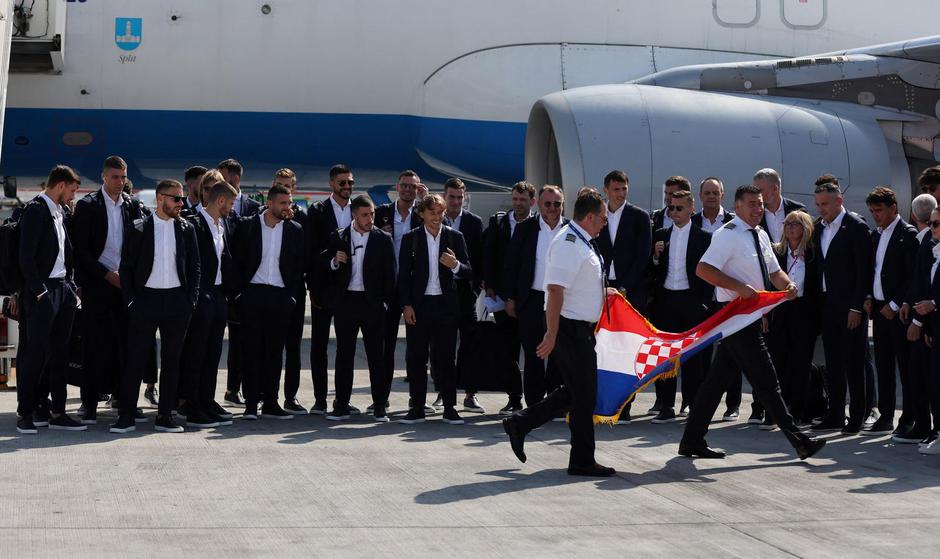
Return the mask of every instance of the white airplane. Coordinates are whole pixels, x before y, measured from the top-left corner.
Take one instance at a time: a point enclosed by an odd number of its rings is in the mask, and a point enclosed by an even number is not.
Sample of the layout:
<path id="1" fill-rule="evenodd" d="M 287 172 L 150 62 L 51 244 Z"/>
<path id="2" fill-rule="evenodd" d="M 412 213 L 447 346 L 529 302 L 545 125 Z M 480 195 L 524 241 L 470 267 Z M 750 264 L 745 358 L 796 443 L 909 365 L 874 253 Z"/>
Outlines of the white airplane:
<path id="1" fill-rule="evenodd" d="M 414 168 L 432 185 L 453 174 L 472 182 L 474 211 L 487 214 L 506 197 L 489 200 L 486 195 L 525 177 L 536 182 L 557 181 L 569 190 L 599 182 L 609 168 L 622 168 L 631 175 L 631 201 L 645 207 L 659 207 L 661 180 L 671 174 L 723 176 L 731 185 L 747 181 L 756 168 L 775 165 L 783 171 L 784 190 L 804 189 L 807 177 L 833 171 L 856 193 L 876 179 L 909 194 L 910 175 L 901 138 L 922 115 L 906 107 L 881 106 L 881 97 L 850 100 L 805 87 L 824 65 L 778 61 L 815 53 L 863 49 L 829 65 L 854 71 L 858 57 L 893 58 L 893 51 L 867 54 L 863 47 L 932 34 L 940 9 L 936 0 L 909 0 L 899 3 L 876 0 L 514 0 L 163 0 L 158 3 L 128 0 L 14 0 L 17 5 L 0 174 L 16 178 L 21 190 L 38 183 L 54 163 L 71 164 L 94 186 L 106 155 L 124 155 L 137 188 L 151 186 L 157 178 L 177 177 L 191 164 L 211 165 L 226 157 L 237 157 L 247 167 L 243 184 L 266 186 L 277 167 L 293 167 L 304 190 L 323 190 L 329 165 L 344 161 L 379 198 L 401 169 Z M 825 157 L 791 160 L 787 140 L 798 138 L 828 146 Z M 720 80 L 696 79 L 680 67 L 733 63 Z M 600 104 L 615 111 L 582 110 L 582 102 L 598 92 L 610 98 Z M 784 72 L 789 78 L 772 85 L 749 75 Z M 837 123 L 861 126 L 843 137 L 833 131 Z M 844 73 L 830 77 L 836 85 L 854 76 Z M 879 148 L 891 154 L 863 161 Z"/>

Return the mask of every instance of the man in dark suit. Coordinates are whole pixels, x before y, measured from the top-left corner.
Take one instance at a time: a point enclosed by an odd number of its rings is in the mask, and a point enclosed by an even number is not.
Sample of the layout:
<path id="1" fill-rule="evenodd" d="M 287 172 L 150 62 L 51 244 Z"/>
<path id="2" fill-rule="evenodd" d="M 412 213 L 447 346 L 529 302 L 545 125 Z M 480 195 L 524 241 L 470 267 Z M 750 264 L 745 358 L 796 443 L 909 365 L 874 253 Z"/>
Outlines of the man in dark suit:
<path id="1" fill-rule="evenodd" d="M 383 204 L 375 209 L 375 226 L 392 236 L 395 254 L 396 271 L 402 239 L 405 233 L 422 225 L 420 216 L 417 211 L 416 200 L 419 193 L 426 190 L 417 173 L 411 170 L 404 170 L 400 174 L 395 187 L 398 196 L 396 201 Z M 401 321 L 401 306 L 398 301 L 398 291 L 396 287 L 393 298 L 386 311 L 383 330 L 384 334 L 383 345 L 383 366 L 387 381 L 390 387 L 394 375 L 395 365 L 395 354 Z M 433 413 L 434 409 L 428 406 L 426 411 Z"/>
<path id="2" fill-rule="evenodd" d="M 278 403 L 281 370 L 288 328 L 287 320 L 296 302 L 296 292 L 303 280 L 305 248 L 303 228 L 291 219 L 291 190 L 275 184 L 268 191 L 265 210 L 257 216 L 240 222 L 235 233 L 234 248 L 236 305 L 242 321 L 245 365 L 243 379 L 245 409 L 242 418 L 248 420 L 258 420 L 258 407 L 262 402 L 261 417 L 275 419 L 293 419 L 293 415 L 284 410 Z"/>
<path id="3" fill-rule="evenodd" d="M 66 415 L 66 374 L 69 339 L 77 302 L 76 289 L 73 282 L 73 261 L 71 243 L 65 227 L 62 207 L 72 200 L 80 182 L 78 175 L 70 167 L 59 165 L 52 169 L 41 194 L 26 204 L 19 219 L 19 264 L 24 284 L 19 295 L 19 332 L 17 391 L 17 431 L 26 434 L 37 434 L 34 412 L 46 403 L 46 391 L 51 392 L 52 402 L 47 425 L 50 429 L 73 430 L 87 430 L 86 426 Z"/>
<path id="4" fill-rule="evenodd" d="M 198 302 L 190 320 L 183 351 L 184 358 L 181 368 L 180 399 L 186 402 L 180 406 L 180 416 L 185 417 L 187 426 L 206 428 L 231 424 L 232 415 L 219 405 L 215 400 L 216 383 L 227 317 L 227 301 L 224 289 L 232 284 L 232 259 L 229 236 L 226 231 L 226 217 L 230 212 L 236 196 L 235 188 L 224 181 L 216 184 L 205 194 L 206 204 L 200 204 L 196 214 L 188 219 L 195 231 L 200 259 L 200 281 Z"/>
<path id="5" fill-rule="evenodd" d="M 868 228 L 858 216 L 845 210 L 841 190 L 834 184 L 828 183 L 815 188 L 815 201 L 820 216 L 814 231 L 814 243 L 820 250 L 819 282 L 822 295 L 822 319 L 821 328 L 825 353 L 827 383 L 829 387 L 829 414 L 813 429 L 824 430 L 841 430 L 847 434 L 858 434 L 867 412 L 865 373 L 865 346 L 867 338 L 867 321 L 863 315 L 865 302 L 872 284 L 871 241 Z M 851 402 L 848 425 L 844 416 L 846 384 L 849 391 Z"/>
<path id="6" fill-rule="evenodd" d="M 690 222 L 694 207 L 691 192 L 679 191 L 672 195 L 668 210 L 674 226 L 654 232 L 653 266 L 654 290 L 652 309 L 652 320 L 656 327 L 664 331 L 678 333 L 693 328 L 705 320 L 712 302 L 714 291 L 712 286 L 696 275 L 695 270 L 702 256 L 710 245 L 711 235 Z M 685 412 L 695 399 L 696 392 L 704 377 L 705 368 L 710 352 L 701 352 L 687 360 L 681 365 L 682 387 L 682 404 L 680 410 Z M 665 423 L 674 421 L 678 418 L 674 410 L 677 380 L 671 378 L 657 381 L 655 385 L 657 396 L 661 409 L 653 419 L 652 423 Z"/>
<path id="7" fill-rule="evenodd" d="M 498 212 L 490 217 L 489 224 L 484 232 L 482 265 L 483 287 L 488 297 L 493 298 L 505 291 L 504 287 L 506 262 L 512 237 L 518 224 L 531 217 L 532 207 L 535 202 L 535 187 L 528 182 L 520 181 L 515 184 L 511 191 L 511 212 Z M 507 386 L 508 402 L 500 411 L 500 415 L 507 416 L 522 410 L 522 372 L 518 368 L 519 357 L 521 346 L 518 321 L 503 310 L 495 313 L 494 318 L 508 353 L 516 365 Z"/>
<path id="8" fill-rule="evenodd" d="M 756 172 L 753 178 L 753 184 L 761 190 L 764 201 L 764 214 L 760 225 L 769 235 L 773 243 L 781 242 L 783 231 L 783 221 L 790 212 L 798 210 L 806 211 L 805 206 L 799 202 L 781 197 L 781 180 L 779 174 L 774 169 L 766 168 Z"/>
<path id="9" fill-rule="evenodd" d="M 96 424 L 99 393 L 111 393 L 113 407 L 119 407 L 119 383 L 126 367 L 127 347 L 127 313 L 121 290 L 120 264 L 124 239 L 133 222 L 148 215 L 149 211 L 123 191 L 127 180 L 127 165 L 118 155 L 106 158 L 103 167 L 101 189 L 82 198 L 76 203 L 72 221 L 73 245 L 75 253 L 76 279 L 82 290 L 82 310 L 84 322 L 96 326 L 86 329 L 83 337 L 84 357 L 81 393 L 82 405 L 82 423 Z M 138 419 L 145 420 L 141 411 Z"/>
<path id="10" fill-rule="evenodd" d="M 627 175 L 622 171 L 616 170 L 608 173 L 604 180 L 604 190 L 608 206 L 608 223 L 597 238 L 597 244 L 604 259 L 609 286 L 619 289 L 636 309 L 642 313 L 646 311 L 648 294 L 647 275 L 647 267 L 652 247 L 649 215 L 643 210 L 627 202 L 629 185 Z M 671 183 L 668 187 L 671 195 L 679 186 Z"/>
<path id="11" fill-rule="evenodd" d="M 474 271 L 472 277 L 458 279 L 458 293 L 460 305 L 460 318 L 458 327 L 460 340 L 457 356 L 458 377 L 462 379 L 466 390 L 463 406 L 464 411 L 479 413 L 485 413 L 485 410 L 475 395 L 474 372 L 468 364 L 469 354 L 476 329 L 477 318 L 476 311 L 476 300 L 481 290 L 482 278 L 480 271 L 482 267 L 482 257 L 483 231 L 481 218 L 463 208 L 466 197 L 466 186 L 460 178 L 451 178 L 444 182 L 444 197 L 446 206 L 444 222 L 447 226 L 460 232 L 464 237 L 471 266 Z"/>
<path id="12" fill-rule="evenodd" d="M 194 227 L 179 217 L 184 198 L 182 183 L 167 178 L 156 185 L 157 208 L 155 213 L 133 223 L 123 244 L 120 270 L 122 291 L 128 311 L 128 363 L 121 385 L 120 413 L 117 422 L 110 427 L 111 433 L 126 433 L 135 430 L 135 413 L 141 380 L 158 328 L 160 333 L 161 359 L 160 384 L 162 391 L 154 430 L 161 432 L 183 432 L 171 415 L 176 403 L 183 343 L 190 318 L 198 300 L 200 276 L 199 252 Z"/>
<path id="13" fill-rule="evenodd" d="M 330 328 L 333 318 L 332 311 L 324 307 L 323 301 L 326 297 L 327 281 L 327 269 L 319 264 L 321 254 L 327 247 L 330 236 L 337 230 L 348 227 L 351 223 L 351 209 L 349 205 L 355 182 L 351 168 L 339 163 L 330 169 L 329 182 L 332 193 L 327 199 L 319 201 L 310 208 L 308 215 L 308 224 L 304 229 L 307 246 L 307 287 L 310 293 L 311 311 L 311 339 L 310 360 L 314 391 L 315 402 L 309 413 L 317 415 L 327 414 L 328 366 L 327 352 Z M 350 413 L 358 414 L 360 410 L 350 405 Z"/>
<path id="14" fill-rule="evenodd" d="M 681 176 L 671 176 L 664 181 L 663 192 L 664 207 L 655 211 L 651 214 L 652 228 L 653 231 L 670 227 L 673 224 L 665 208 L 670 204 L 672 193 L 679 191 L 686 191 L 691 192 L 691 184 L 689 180 Z"/>
<path id="15" fill-rule="evenodd" d="M 539 215 L 517 225 L 510 244 L 501 295 L 506 303 L 506 311 L 509 316 L 518 319 L 520 337 L 525 358 L 523 378 L 523 390 L 528 407 L 540 401 L 559 384 L 560 378 L 551 362 L 537 357 L 536 350 L 545 333 L 545 292 L 544 279 L 549 245 L 554 237 L 569 220 L 562 218 L 564 198 L 563 190 L 553 185 L 545 185 L 540 190 L 538 199 Z"/>
<path id="16" fill-rule="evenodd" d="M 251 217 L 257 215 L 262 209 L 261 204 L 243 193 L 240 189 L 241 179 L 243 175 L 244 168 L 237 160 L 230 158 L 219 163 L 216 168 L 220 172 L 223 181 L 233 186 L 238 193 L 229 219 Z"/>
<path id="17" fill-rule="evenodd" d="M 443 422 L 462 425 L 463 421 L 456 410 L 456 338 L 460 312 L 457 279 L 471 279 L 473 275 L 463 234 L 443 224 L 445 202 L 438 194 L 428 194 L 418 206 L 424 225 L 409 232 L 403 237 L 398 270 L 399 297 L 406 326 L 407 348 L 406 363 L 409 382 L 410 408 L 407 414 L 400 422 L 408 424 L 424 422 L 427 387 L 427 364 L 430 353 L 432 367 L 436 372 L 444 407 Z"/>
<path id="18" fill-rule="evenodd" d="M 712 233 L 726 223 L 730 222 L 735 217 L 733 212 L 724 211 L 723 202 L 725 194 L 722 181 L 716 177 L 708 177 L 700 183 L 699 197 L 702 209 L 692 215 L 691 222 L 707 232 Z"/>
<path id="19" fill-rule="evenodd" d="M 184 172 L 184 185 L 187 193 L 187 197 L 183 204 L 183 208 L 181 211 L 181 216 L 187 219 L 198 214 L 198 207 L 202 202 L 200 187 L 201 180 L 208 170 L 206 167 L 196 165 L 189 168 Z"/>
<path id="20" fill-rule="evenodd" d="M 383 359 L 383 329 L 386 306 L 394 299 L 396 279 L 393 242 L 390 235 L 374 227 L 374 205 L 367 195 L 361 195 L 350 201 L 353 222 L 349 227 L 333 232 L 323 260 L 330 270 L 328 295 L 323 303 L 334 312 L 337 345 L 335 364 L 336 402 L 326 419 L 337 421 L 350 418 L 349 405 L 353 384 L 353 366 L 358 335 L 361 329 L 369 370 L 373 416 L 377 422 L 389 422 L 386 407 L 390 390 L 390 383 L 385 371 Z"/>
<path id="21" fill-rule="evenodd" d="M 898 313 L 909 290 L 918 246 L 916 229 L 903 220 L 898 213 L 896 194 L 888 188 L 878 186 L 865 199 L 877 228 L 871 235 L 873 259 L 873 282 L 870 299 L 865 302 L 865 311 L 872 319 L 878 399 L 879 419 L 864 433 L 869 434 L 884 434 L 893 432 L 896 400 L 896 368 L 900 375 L 903 392 L 903 409 L 898 429 L 907 430 L 913 427 L 916 414 L 909 367 L 910 345 L 906 338 L 906 327 L 900 320 Z"/>

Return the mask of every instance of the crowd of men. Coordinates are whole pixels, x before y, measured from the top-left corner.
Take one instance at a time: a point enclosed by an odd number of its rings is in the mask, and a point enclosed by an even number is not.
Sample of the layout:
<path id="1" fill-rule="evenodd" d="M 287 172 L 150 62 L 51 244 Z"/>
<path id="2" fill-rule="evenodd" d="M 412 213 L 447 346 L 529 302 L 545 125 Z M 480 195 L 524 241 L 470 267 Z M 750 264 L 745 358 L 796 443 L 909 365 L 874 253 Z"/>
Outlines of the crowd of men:
<path id="1" fill-rule="evenodd" d="M 288 169 L 277 170 L 263 206 L 240 191 L 242 165 L 230 158 L 213 169 L 195 166 L 184 172 L 185 184 L 167 178 L 156 186 L 156 208 L 151 211 L 129 195 L 126 162 L 113 155 L 104 162 L 101 188 L 75 202 L 80 177 L 67 166 L 54 167 L 40 194 L 19 212 L 21 289 L 13 309 L 20 317 L 17 429 L 34 434 L 39 426 L 78 431 L 96 423 L 98 406 L 106 399 L 119 415 L 110 432 L 127 433 L 148 420 L 137 404 L 142 382 L 146 398 L 158 406 L 154 429 L 167 432 L 232 424 L 231 406 L 241 406 L 241 419 L 290 419 L 309 412 L 339 422 L 362 412 L 351 402 L 357 338 L 362 335 L 372 394 L 367 412 L 378 422 L 389 422 L 389 401 L 400 323 L 405 322 L 409 409 L 397 421 L 414 425 L 439 412 L 444 423 L 459 424 L 458 384 L 464 388 L 462 411 L 485 412 L 476 395 L 473 347 L 479 297 L 505 304 L 493 312 L 502 345 L 511 362 L 504 376 L 507 404 L 498 412 L 506 417 L 539 403 L 564 383 L 551 357 L 539 354 L 546 331 L 546 261 L 550 243 L 567 223 L 563 189 L 518 182 L 509 193 L 512 209 L 484 220 L 464 208 L 466 188 L 461 179 L 447 179 L 442 194 L 429 193 L 415 171 L 402 171 L 395 185 L 396 200 L 377 207 L 367 195 L 355 195 L 352 169 L 340 164 L 329 169 L 330 196 L 305 210 L 295 203 L 296 175 Z M 908 223 L 899 213 L 895 192 L 883 186 L 873 190 L 866 201 L 871 220 L 846 210 L 837 177 L 823 174 L 815 184 L 816 220 L 801 203 L 782 197 L 781 177 L 771 168 L 756 172 L 753 182 L 760 226 L 742 228 L 759 249 L 757 230 L 768 235 L 778 262 L 798 294 L 764 318 L 763 328 L 779 383 L 760 389 L 780 393 L 797 429 L 891 436 L 899 443 L 920 443 L 921 453 L 940 453 L 940 343 L 932 343 L 932 332 L 939 328 L 940 167 L 923 172 Z M 663 208 L 650 213 L 630 203 L 628 174 L 615 169 L 602 179 L 607 223 L 589 244 L 602 256 L 605 279 L 660 330 L 678 332 L 692 328 L 716 311 L 723 299 L 699 267 L 716 231 L 738 227 L 734 212 L 724 209 L 724 185 L 718 177 L 704 178 L 696 188 L 683 176 L 668 177 L 663 184 Z M 680 378 L 656 382 L 652 424 L 678 421 L 700 402 L 725 398 L 724 421 L 739 418 L 743 372 L 735 361 L 713 357 L 710 349 L 683 363 Z M 79 298 L 84 326 L 80 418 L 72 419 L 65 410 L 67 348 Z M 308 409 L 298 400 L 301 372 L 300 349 L 308 298 L 311 312 L 310 363 L 314 402 Z M 769 397 L 755 398 L 748 421 L 772 431 L 782 411 L 763 407 Z M 224 406 L 214 399 L 225 330 L 229 336 Z M 328 345 L 331 326 L 336 335 L 333 401 L 328 401 Z M 825 353 L 824 367 L 813 364 L 813 351 L 820 333 Z M 699 389 L 712 374 L 723 378 L 703 395 Z M 764 289 L 777 289 L 763 263 Z M 156 373 L 156 332 L 160 334 L 159 384 Z M 868 321 L 873 327 L 874 360 L 868 347 Z M 896 418 L 898 376 L 904 405 Z M 630 423 L 632 409 L 626 406 L 618 422 Z M 434 399 L 428 398 L 429 365 Z"/>

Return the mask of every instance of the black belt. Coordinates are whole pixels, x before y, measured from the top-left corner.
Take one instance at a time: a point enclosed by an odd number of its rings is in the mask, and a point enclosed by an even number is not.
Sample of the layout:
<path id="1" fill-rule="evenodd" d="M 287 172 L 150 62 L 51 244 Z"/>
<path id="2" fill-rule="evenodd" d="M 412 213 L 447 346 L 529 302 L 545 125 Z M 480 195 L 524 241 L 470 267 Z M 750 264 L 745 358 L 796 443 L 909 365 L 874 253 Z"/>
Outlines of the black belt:
<path id="1" fill-rule="evenodd" d="M 145 286 L 141 291 L 145 293 L 160 294 L 166 294 L 175 292 L 180 291 L 184 291 L 182 286 L 171 288 L 150 288 Z"/>
<path id="2" fill-rule="evenodd" d="M 581 320 L 571 319 L 560 315 L 560 321 L 571 324 L 571 325 L 576 327 L 587 328 L 593 331 L 596 327 L 597 322 L 592 322 Z"/>

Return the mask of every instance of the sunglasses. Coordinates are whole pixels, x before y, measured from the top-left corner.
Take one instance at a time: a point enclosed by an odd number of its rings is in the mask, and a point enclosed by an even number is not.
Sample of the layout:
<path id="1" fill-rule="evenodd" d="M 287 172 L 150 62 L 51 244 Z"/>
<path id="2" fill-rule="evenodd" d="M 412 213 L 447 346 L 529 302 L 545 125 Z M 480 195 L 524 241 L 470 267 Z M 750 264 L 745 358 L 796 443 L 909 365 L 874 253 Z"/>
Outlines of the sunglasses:
<path id="1" fill-rule="evenodd" d="M 802 228 L 803 226 L 804 225 L 800 222 L 793 221 L 789 222 L 785 222 L 784 225 L 786 227 L 798 227 Z"/>
<path id="2" fill-rule="evenodd" d="M 354 186 L 356 180 L 352 179 L 347 179 L 349 180 L 341 180 L 337 181 L 337 184 L 342 187 L 349 186 Z"/>
<path id="3" fill-rule="evenodd" d="M 561 201 L 544 201 L 543 204 L 546 208 L 550 207 L 555 208 L 559 208 L 563 205 Z"/>
<path id="4" fill-rule="evenodd" d="M 940 220 L 933 220 L 929 222 L 929 224 L 931 228 L 935 228 L 940 227 Z"/>
<path id="5" fill-rule="evenodd" d="M 160 195 L 171 198 L 176 202 L 178 203 L 182 203 L 186 200 L 186 196 L 179 196 L 162 193 Z"/>
<path id="6" fill-rule="evenodd" d="M 688 208 L 691 208 L 691 206 L 687 207 L 686 206 L 672 205 L 667 205 L 666 207 L 668 211 L 672 212 L 676 212 L 684 210 Z"/>

